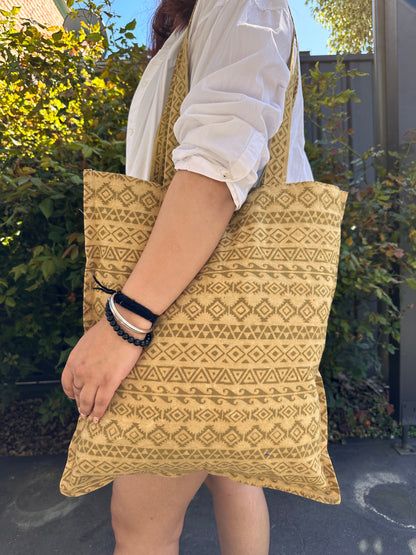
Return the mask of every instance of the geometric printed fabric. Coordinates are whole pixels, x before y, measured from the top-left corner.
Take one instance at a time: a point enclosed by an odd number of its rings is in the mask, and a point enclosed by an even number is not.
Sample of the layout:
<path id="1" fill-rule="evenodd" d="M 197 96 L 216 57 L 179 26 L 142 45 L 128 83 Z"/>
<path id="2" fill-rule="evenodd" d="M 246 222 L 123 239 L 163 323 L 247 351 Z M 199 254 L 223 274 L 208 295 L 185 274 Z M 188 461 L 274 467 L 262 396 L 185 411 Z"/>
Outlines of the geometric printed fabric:
<path id="1" fill-rule="evenodd" d="M 138 473 L 178 476 L 202 469 L 244 483 L 278 489 L 329 504 L 340 503 L 339 488 L 327 450 L 327 417 L 325 396 L 319 368 L 326 337 L 327 321 L 336 284 L 340 241 L 340 228 L 347 195 L 335 186 L 314 182 L 286 184 L 290 124 L 297 82 L 298 64 L 294 45 L 291 66 L 291 79 L 286 97 L 284 121 L 270 145 L 271 159 L 258 186 L 251 191 L 245 204 L 236 212 L 212 257 L 175 303 L 159 318 L 152 342 L 144 351 L 137 365 L 121 384 L 99 425 L 80 419 L 70 447 L 61 487 L 62 494 L 76 497 L 105 485 L 119 475 Z M 186 37 L 178 58 L 165 111 L 160 125 L 153 164 L 155 183 L 121 175 L 90 171 L 85 172 L 84 212 L 87 261 L 84 298 L 84 322 L 86 330 L 103 316 L 106 294 L 92 289 L 92 273 L 109 288 L 121 289 L 145 246 L 173 172 L 169 156 L 175 145 L 172 127 L 187 89 Z"/>

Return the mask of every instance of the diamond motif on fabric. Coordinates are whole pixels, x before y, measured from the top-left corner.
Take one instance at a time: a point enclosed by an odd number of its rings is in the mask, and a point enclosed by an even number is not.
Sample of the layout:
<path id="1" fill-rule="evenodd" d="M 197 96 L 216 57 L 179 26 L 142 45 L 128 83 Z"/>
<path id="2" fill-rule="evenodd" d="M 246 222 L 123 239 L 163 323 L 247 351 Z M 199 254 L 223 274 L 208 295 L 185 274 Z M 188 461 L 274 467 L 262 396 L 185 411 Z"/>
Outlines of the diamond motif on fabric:
<path id="1" fill-rule="evenodd" d="M 179 445 L 183 447 L 187 446 L 190 442 L 194 440 L 194 434 L 191 434 L 186 427 L 181 427 L 177 432 L 173 434 L 172 439 L 174 439 Z"/>
<path id="2" fill-rule="evenodd" d="M 245 353 L 243 349 L 237 346 L 232 347 L 228 352 L 228 355 L 233 362 L 238 362 L 244 357 Z"/>
<path id="3" fill-rule="evenodd" d="M 305 432 L 305 428 L 299 423 L 301 422 L 295 422 L 293 426 L 288 430 L 288 435 L 293 441 L 297 442 L 302 438 Z"/>
<path id="4" fill-rule="evenodd" d="M 227 313 L 227 309 L 221 301 L 221 299 L 215 299 L 214 301 L 207 306 L 207 310 L 212 316 L 214 320 L 214 321 L 218 320 L 222 317 Z"/>
<path id="5" fill-rule="evenodd" d="M 121 242 L 123 242 L 130 238 L 130 235 L 124 228 L 120 227 L 113 231 L 114 238 L 118 241 Z"/>
<path id="6" fill-rule="evenodd" d="M 241 441 L 243 436 L 237 431 L 235 427 L 231 427 L 223 434 L 222 435 L 222 439 L 225 443 L 227 445 L 230 447 L 234 447 L 237 443 Z"/>
<path id="7" fill-rule="evenodd" d="M 253 412 L 253 417 L 260 420 L 268 420 L 274 416 L 272 411 L 263 407 L 254 411 Z"/>
<path id="8" fill-rule="evenodd" d="M 160 411 L 150 406 L 143 406 L 145 407 L 141 407 L 138 413 L 138 414 L 141 419 L 145 419 L 149 421 L 152 421 L 156 419 L 160 416 Z"/>
<path id="9" fill-rule="evenodd" d="M 119 193 L 119 198 L 123 205 L 127 207 L 132 203 L 136 201 L 137 201 L 137 195 L 135 195 L 131 189 L 131 187 L 127 188 L 127 186 L 124 190 Z"/>
<path id="10" fill-rule="evenodd" d="M 195 299 L 194 299 L 189 302 L 183 306 L 183 309 L 188 318 L 192 319 L 190 320 L 195 320 L 202 312 L 202 308 L 199 302 Z"/>
<path id="11" fill-rule="evenodd" d="M 211 427 L 206 427 L 198 436 L 198 438 L 204 446 L 212 445 L 213 442 L 217 440 L 217 436 L 213 431 Z"/>
<path id="12" fill-rule="evenodd" d="M 217 415 L 214 411 L 207 409 L 204 410 L 200 412 L 198 411 L 197 415 L 198 419 L 199 419 L 205 422 L 209 422 L 217 420 Z"/>
<path id="13" fill-rule="evenodd" d="M 317 195 L 312 192 L 311 189 L 305 189 L 302 193 L 298 198 L 298 201 L 305 206 L 309 208 L 310 207 L 315 203 L 317 199 Z"/>
<path id="14" fill-rule="evenodd" d="M 143 195 L 140 198 L 141 203 L 145 206 L 145 208 L 149 210 L 154 209 L 154 208 L 159 206 L 159 202 L 157 198 L 150 192 L 148 192 Z"/>
<path id="15" fill-rule="evenodd" d="M 270 305 L 270 301 L 266 299 L 264 299 L 254 308 L 255 312 L 259 317 L 261 321 L 266 322 L 274 312 L 273 308 Z"/>
<path id="16" fill-rule="evenodd" d="M 145 437 L 144 433 L 141 431 L 137 425 L 133 425 L 124 432 L 127 439 L 133 443 L 135 443 L 141 440 Z"/>
<path id="17" fill-rule="evenodd" d="M 286 299 L 279 307 L 276 308 L 277 312 L 282 318 L 285 322 L 289 322 L 291 319 L 296 313 L 296 309 L 290 301 L 290 300 Z"/>
<path id="18" fill-rule="evenodd" d="M 286 209 L 293 205 L 295 201 L 295 196 L 286 191 L 285 191 L 280 195 L 279 196 L 278 201 L 281 206 Z"/>
<path id="19" fill-rule="evenodd" d="M 156 428 L 153 431 L 148 434 L 149 439 L 151 439 L 154 443 L 154 444 L 158 446 L 165 442 L 169 437 L 168 433 L 165 431 L 163 427 L 160 426 Z"/>
<path id="20" fill-rule="evenodd" d="M 258 426 L 255 426 L 246 434 L 244 439 L 249 441 L 251 444 L 255 445 L 265 438 L 265 432 L 261 431 Z"/>
<path id="21" fill-rule="evenodd" d="M 305 302 L 299 309 L 299 313 L 306 322 L 308 322 L 312 319 L 315 314 L 315 309 L 310 301 L 305 301 Z"/>
<path id="22" fill-rule="evenodd" d="M 262 192 L 257 198 L 257 203 L 261 208 L 266 209 L 270 204 L 270 196 L 266 193 Z M 246 209 L 247 211 L 247 206 Z"/>
<path id="23" fill-rule="evenodd" d="M 252 361 L 257 363 L 258 362 L 263 358 L 264 358 L 264 350 L 259 347 L 257 345 L 250 349 L 247 354 Z"/>
<path id="24" fill-rule="evenodd" d="M 319 432 L 320 426 L 316 419 L 313 419 L 307 428 L 307 433 L 312 437 L 316 437 L 316 436 Z"/>
<path id="25" fill-rule="evenodd" d="M 231 312 L 237 319 L 242 320 L 248 315 L 252 313 L 252 308 L 247 304 L 246 300 L 241 298 L 240 300 L 231 307 Z"/>
<path id="26" fill-rule="evenodd" d="M 114 192 L 108 184 L 103 184 L 103 186 L 95 193 L 99 196 L 100 201 L 106 204 L 112 200 L 115 196 Z"/>
<path id="27" fill-rule="evenodd" d="M 108 425 L 106 426 L 104 430 L 103 429 L 104 434 L 109 442 L 112 442 L 116 440 L 121 436 L 122 432 L 122 428 L 114 421 L 113 421 Z"/>
<path id="28" fill-rule="evenodd" d="M 329 209 L 333 203 L 334 201 L 332 196 L 326 191 L 324 191 L 320 196 L 319 198 L 325 209 Z"/>
<path id="29" fill-rule="evenodd" d="M 233 411 L 228 415 L 229 420 L 235 423 L 237 423 L 245 420 L 247 416 L 245 412 L 237 410 Z"/>
<path id="30" fill-rule="evenodd" d="M 329 315 L 329 310 L 328 306 L 324 303 L 318 308 L 317 313 L 318 317 L 319 317 L 322 323 L 324 323 L 326 322 Z"/>
<path id="31" fill-rule="evenodd" d="M 213 346 L 208 348 L 206 352 L 207 355 L 212 362 L 216 362 L 217 361 L 224 355 L 224 352 L 219 346 L 215 345 Z"/>
<path id="32" fill-rule="evenodd" d="M 291 419 L 295 417 L 297 414 L 297 409 L 291 405 L 286 405 L 288 406 L 284 407 L 282 411 L 281 411 L 283 416 L 287 419 Z"/>
<path id="33" fill-rule="evenodd" d="M 203 356 L 204 352 L 201 348 L 196 345 L 193 345 L 188 351 L 187 349 L 187 354 L 193 362 L 197 361 Z"/>
<path id="34" fill-rule="evenodd" d="M 251 295 L 256 294 L 259 292 L 260 288 L 258 284 L 252 282 L 246 281 L 244 282 L 239 282 L 235 284 L 235 288 L 236 292 L 245 294 L 246 295 Z"/>
<path id="35" fill-rule="evenodd" d="M 189 413 L 185 411 L 178 408 L 176 408 L 171 412 L 169 414 L 169 419 L 174 420 L 172 421 L 178 422 L 182 420 L 185 420 L 189 418 Z"/>
<path id="36" fill-rule="evenodd" d="M 171 360 L 175 360 L 182 355 L 183 351 L 178 347 L 180 346 L 173 344 L 175 345 L 171 345 L 167 348 L 165 352 L 166 358 Z"/>
<path id="37" fill-rule="evenodd" d="M 116 415 L 117 414 L 119 416 L 125 416 L 131 413 L 131 409 L 125 404 L 124 403 L 122 404 L 116 403 L 118 404 L 114 404 L 113 409 Z"/>
<path id="38" fill-rule="evenodd" d="M 228 288 L 226 283 L 218 281 L 208 284 L 208 289 L 207 287 L 208 292 L 213 293 L 217 295 L 220 295 L 224 293 Z"/>
<path id="39" fill-rule="evenodd" d="M 305 239 L 307 236 L 307 235 L 303 229 L 297 228 L 292 232 L 290 236 L 291 240 L 295 243 L 302 243 Z"/>
<path id="40" fill-rule="evenodd" d="M 272 441 L 279 445 L 280 441 L 286 437 L 286 434 L 280 425 L 275 425 L 273 429 L 270 433 L 269 435 Z"/>

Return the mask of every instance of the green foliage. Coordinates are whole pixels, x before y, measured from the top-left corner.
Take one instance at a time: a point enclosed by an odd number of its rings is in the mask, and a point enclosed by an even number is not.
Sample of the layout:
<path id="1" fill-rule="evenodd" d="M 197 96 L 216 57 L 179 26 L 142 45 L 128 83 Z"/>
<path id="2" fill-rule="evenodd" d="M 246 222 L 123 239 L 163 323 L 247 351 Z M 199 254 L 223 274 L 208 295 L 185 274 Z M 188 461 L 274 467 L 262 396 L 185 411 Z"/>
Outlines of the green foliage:
<path id="1" fill-rule="evenodd" d="M 41 416 L 41 420 L 42 424 L 47 424 L 56 420 L 59 420 L 63 426 L 73 417 L 73 403 L 65 395 L 61 387 L 53 389 L 45 398 L 39 408 L 39 412 Z"/>
<path id="2" fill-rule="evenodd" d="M 400 310 L 394 300 L 394 291 L 400 283 L 406 282 L 411 287 L 415 286 L 413 275 L 416 267 L 416 166 L 407 156 L 416 138 L 411 135 L 400 153 L 389 153 L 391 172 L 386 170 L 386 154 L 372 149 L 360 156 L 351 151 L 349 138 L 353 131 L 348 125 L 345 102 L 358 101 L 353 90 L 338 92 L 337 83 L 341 77 L 353 78 L 361 75 L 354 71 L 347 71 L 340 61 L 334 72 L 322 74 L 318 64 L 304 81 L 305 114 L 320 130 L 321 139 L 313 144 L 307 143 L 307 149 L 316 179 L 337 184 L 348 191 L 349 195 L 343 223 L 338 282 L 329 322 L 327 341 L 321 369 L 327 392 L 332 437 L 338 437 L 342 428 L 346 434 L 378 435 L 377 425 L 386 430 L 392 429 L 391 408 L 382 395 L 376 395 L 373 387 L 367 396 L 360 394 L 363 387 L 369 384 L 368 376 L 380 376 L 382 353 L 393 352 L 400 339 Z M 363 427 L 361 420 L 355 417 L 364 413 L 369 424 Z M 370 168 L 377 179 L 369 180 Z M 348 161 L 355 157 L 353 165 Z"/>
<path id="3" fill-rule="evenodd" d="M 331 36 L 329 44 L 333 53 L 341 52 L 348 53 L 371 52 L 373 48 L 373 31 L 372 0 L 345 0 L 341 1 L 325 0 L 306 0 L 306 4 L 311 4 L 313 14 L 316 20 L 325 27 L 330 30 Z"/>
<path id="4" fill-rule="evenodd" d="M 86 167 L 120 173 L 124 168 L 126 121 L 132 95 L 148 58 L 144 47 L 128 44 L 126 33 L 135 26 L 132 21 L 110 45 L 96 28 L 84 28 L 78 37 L 57 28 L 49 28 L 18 19 L 18 9 L 11 12 L 0 11 L 0 50 L 3 56 L 0 71 L 0 225 L 0 338 L 2 362 L 0 369 L 0 383 L 6 384 L 1 401 L 3 405 L 12 394 L 14 382 L 31 373 L 31 379 L 53 377 L 60 352 L 67 353 L 82 332 L 81 313 L 84 248 L 82 206 L 82 172 Z M 105 47 L 109 49 L 106 60 L 101 60 Z"/>
<path id="5" fill-rule="evenodd" d="M 379 378 L 366 378 L 356 379 L 341 372 L 327 389 L 327 397 L 329 408 L 329 440 L 334 441 L 342 441 L 347 437 L 369 437 L 373 438 L 396 437 L 400 434 L 399 426 L 392 416 L 395 408 L 389 403 L 386 389 Z"/>

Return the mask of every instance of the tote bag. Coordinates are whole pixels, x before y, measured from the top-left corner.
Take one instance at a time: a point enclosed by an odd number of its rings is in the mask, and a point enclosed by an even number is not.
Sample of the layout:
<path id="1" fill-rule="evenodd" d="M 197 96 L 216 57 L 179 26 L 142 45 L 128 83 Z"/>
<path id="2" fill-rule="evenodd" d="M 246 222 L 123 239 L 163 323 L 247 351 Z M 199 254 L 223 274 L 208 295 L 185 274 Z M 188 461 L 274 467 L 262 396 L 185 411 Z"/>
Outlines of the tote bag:
<path id="1" fill-rule="evenodd" d="M 79 496 L 105 485 L 121 474 L 150 473 L 165 476 L 179 476 L 200 470 L 248 484 L 278 489 L 329 504 L 340 503 L 339 488 L 327 450 L 327 423 L 325 393 L 318 369 L 326 338 L 327 321 L 336 284 L 340 242 L 340 227 L 347 195 L 334 186 L 317 182 L 286 183 L 292 113 L 298 80 L 298 58 L 294 41 L 283 123 L 270 145 L 271 158 L 257 187 L 251 191 L 244 206 L 234 214 L 214 254 L 176 302 L 158 320 L 152 343 L 146 348 L 128 377 L 122 382 L 98 426 L 90 419 L 80 419 L 69 450 L 60 490 L 67 496 Z M 155 143 L 152 178 L 149 182 L 116 174 L 86 171 L 84 200 L 86 255 L 84 303 L 84 326 L 87 330 L 104 315 L 106 295 L 93 289 L 93 274 L 109 288 L 121 289 L 145 246 L 174 171 L 171 154 L 177 143 L 172 130 L 188 88 L 187 35 L 179 52 L 168 98 Z"/>

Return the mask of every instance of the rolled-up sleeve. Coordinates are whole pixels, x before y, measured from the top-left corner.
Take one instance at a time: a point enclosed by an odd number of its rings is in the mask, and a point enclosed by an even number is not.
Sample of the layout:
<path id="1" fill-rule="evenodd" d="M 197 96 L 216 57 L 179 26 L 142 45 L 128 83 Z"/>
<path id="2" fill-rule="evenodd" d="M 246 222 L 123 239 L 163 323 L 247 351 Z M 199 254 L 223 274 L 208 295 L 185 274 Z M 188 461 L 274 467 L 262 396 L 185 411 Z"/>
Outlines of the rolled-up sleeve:
<path id="1" fill-rule="evenodd" d="M 181 114 L 173 129 L 179 145 L 173 152 L 174 168 L 196 172 L 227 183 L 237 210 L 243 204 L 249 191 L 255 184 L 269 158 L 268 143 L 280 126 L 283 116 L 285 94 L 289 80 L 288 60 L 290 56 L 293 28 L 286 2 L 270 2 L 258 0 L 243 2 L 236 8 L 236 2 L 216 2 L 209 0 L 198 4 L 205 13 L 198 13 L 199 26 L 191 28 L 190 45 L 190 90 L 181 107 Z M 207 38 L 203 41 L 197 38 L 202 36 Z"/>

